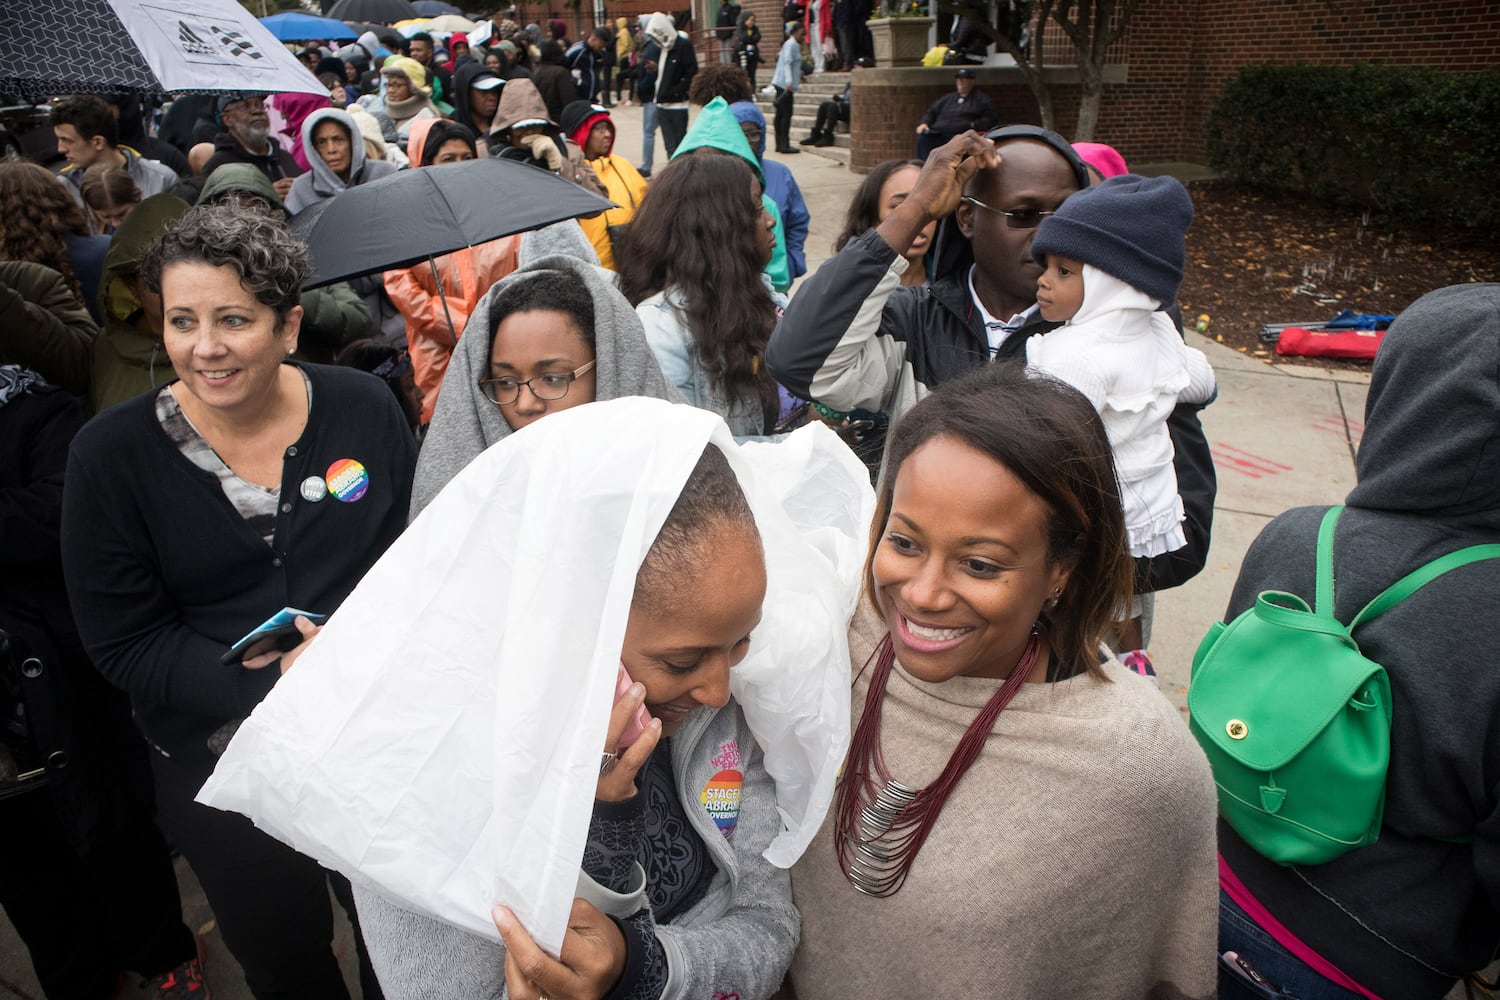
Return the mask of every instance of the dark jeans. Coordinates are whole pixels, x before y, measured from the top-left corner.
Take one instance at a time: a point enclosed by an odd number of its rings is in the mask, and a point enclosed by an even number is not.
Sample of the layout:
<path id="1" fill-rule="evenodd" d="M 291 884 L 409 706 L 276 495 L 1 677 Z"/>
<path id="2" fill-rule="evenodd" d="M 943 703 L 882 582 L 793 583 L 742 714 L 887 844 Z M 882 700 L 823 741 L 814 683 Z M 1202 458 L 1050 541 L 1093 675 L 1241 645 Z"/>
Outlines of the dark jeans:
<path id="1" fill-rule="evenodd" d="M 795 99 L 795 91 L 778 87 L 773 103 L 774 111 L 773 123 L 775 138 L 775 147 L 777 151 L 784 151 L 791 148 L 790 137 L 790 126 Z"/>
<path id="2" fill-rule="evenodd" d="M 825 133 L 832 137 L 837 122 L 848 122 L 850 118 L 849 103 L 841 101 L 828 100 L 823 102 L 819 105 L 813 131 L 815 135 Z"/>
<path id="3" fill-rule="evenodd" d="M 950 140 L 953 136 L 930 130 L 916 135 L 914 158 L 924 162 L 932 152 Z"/>
<path id="4" fill-rule="evenodd" d="M 242 967 L 253 995 L 261 1000 L 339 1000 L 350 997 L 332 949 L 333 919 L 328 894 L 330 881 L 354 928 L 364 999 L 376 1000 L 382 996 L 359 933 L 357 916 L 347 881 L 259 830 L 244 816 L 197 804 L 193 800 L 203 779 L 158 753 L 151 754 L 162 827 L 197 875 L 228 947 Z"/>
<path id="5" fill-rule="evenodd" d="M 1338 986 L 1311 968 L 1284 948 L 1262 929 L 1221 888 L 1218 950 L 1222 953 L 1232 951 L 1248 961 L 1266 981 L 1264 985 L 1254 983 L 1228 970 L 1226 961 L 1221 957 L 1219 971 L 1219 1000 L 1360 1000 L 1360 995 Z"/>
<path id="6" fill-rule="evenodd" d="M 99 844 L 86 858 L 76 855 L 57 815 L 49 789 L 41 788 L 0 801 L 0 902 L 30 953 L 35 973 L 48 998 L 91 1000 L 112 995 L 119 972 L 127 969 L 149 979 L 196 956 L 196 939 L 182 921 L 178 890 L 169 850 L 146 810 L 113 826 L 98 838 Z"/>
<path id="7" fill-rule="evenodd" d="M 689 113 L 686 108 L 667 109 L 657 106 L 657 119 L 660 125 L 663 141 L 669 161 L 687 133 Z"/>
<path id="8" fill-rule="evenodd" d="M 736 52 L 736 62 L 746 73 L 750 80 L 752 91 L 756 90 L 756 78 L 758 66 L 762 63 L 759 58 L 751 58 L 747 56 L 746 50 L 741 49 Z"/>

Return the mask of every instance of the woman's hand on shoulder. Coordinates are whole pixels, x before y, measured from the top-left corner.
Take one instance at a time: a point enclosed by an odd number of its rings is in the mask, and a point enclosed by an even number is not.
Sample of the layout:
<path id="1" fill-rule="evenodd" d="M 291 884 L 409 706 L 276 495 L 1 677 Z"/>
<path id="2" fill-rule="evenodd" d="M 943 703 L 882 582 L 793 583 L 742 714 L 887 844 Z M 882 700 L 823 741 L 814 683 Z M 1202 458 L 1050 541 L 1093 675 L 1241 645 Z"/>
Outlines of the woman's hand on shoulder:
<path id="1" fill-rule="evenodd" d="M 491 914 L 506 947 L 505 974 L 509 1000 L 599 1000 L 611 991 L 619 981 L 626 967 L 627 949 L 623 933 L 611 918 L 583 899 L 574 899 L 559 959 L 553 959 L 538 946 L 507 907 L 496 906 Z"/>

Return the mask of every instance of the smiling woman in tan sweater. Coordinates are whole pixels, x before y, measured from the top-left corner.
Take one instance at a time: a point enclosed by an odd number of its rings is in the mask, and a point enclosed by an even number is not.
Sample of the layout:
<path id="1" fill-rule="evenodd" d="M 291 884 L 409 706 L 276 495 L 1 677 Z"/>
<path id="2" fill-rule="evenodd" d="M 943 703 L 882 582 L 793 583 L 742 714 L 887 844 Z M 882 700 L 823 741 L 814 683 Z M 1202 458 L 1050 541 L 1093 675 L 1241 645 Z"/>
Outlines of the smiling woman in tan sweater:
<path id="1" fill-rule="evenodd" d="M 1118 492 L 1105 433 L 1085 398 L 1055 380 L 1028 376 L 1017 366 L 990 366 L 943 388 L 909 411 L 893 433 L 880 492 L 867 580 L 871 597 L 851 627 L 854 737 L 832 812 L 792 876 L 804 930 L 790 980 L 802 1000 L 932 997 L 1213 997 L 1216 920 L 1215 795 L 1209 768 L 1183 722 L 1152 682 L 1100 657 L 1100 639 L 1128 595 L 1130 572 Z"/>

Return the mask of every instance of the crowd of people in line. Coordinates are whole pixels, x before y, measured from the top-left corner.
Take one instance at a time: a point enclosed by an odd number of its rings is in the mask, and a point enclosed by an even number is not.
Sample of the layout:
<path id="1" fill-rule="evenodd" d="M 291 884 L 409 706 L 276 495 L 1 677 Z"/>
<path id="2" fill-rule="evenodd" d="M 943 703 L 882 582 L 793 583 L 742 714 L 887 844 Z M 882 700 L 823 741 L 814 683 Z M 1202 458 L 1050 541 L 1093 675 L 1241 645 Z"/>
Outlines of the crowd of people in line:
<path id="1" fill-rule="evenodd" d="M 1362 634 L 1361 647 L 1391 673 L 1396 706 L 1385 831 L 1378 843 L 1321 867 L 1271 864 L 1218 819 L 1213 775 L 1184 721 L 1158 690 L 1149 653 L 1154 594 L 1190 580 L 1207 562 L 1217 483 L 1199 413 L 1219 391 L 1208 359 L 1184 342 L 1175 308 L 1194 208 L 1181 183 L 1131 174 L 1117 150 L 995 120 L 967 69 L 918 127 L 922 156 L 880 164 L 859 185 L 829 261 L 807 274 L 808 208 L 789 169 L 767 157 L 767 120 L 753 101 L 760 43 L 753 13 L 734 17 L 735 58 L 699 67 L 690 37 L 662 12 L 568 41 L 566 25 L 497 24 L 487 45 L 415 34 L 401 55 L 371 36 L 335 52 L 303 51 L 329 95 L 181 96 L 152 136 L 136 99 L 67 95 L 53 106 L 62 170 L 0 162 L 0 546 L 7 554 L 0 606 L 0 819 L 15 863 L 0 876 L 0 898 L 49 997 L 107 998 L 133 972 L 159 997 L 208 999 L 199 941 L 183 921 L 170 851 L 188 860 L 256 997 L 348 997 L 331 943 L 334 898 L 353 923 L 363 997 L 823 1000 L 951 994 L 993 996 L 1435 998 L 1494 958 L 1500 937 L 1499 683 L 1482 666 L 1496 563 L 1452 573 Z M 621 657 L 632 679 L 611 714 L 574 910 L 559 955 L 547 955 L 507 910 L 488 939 L 407 909 L 195 797 L 238 730 L 410 522 L 484 452 L 529 442 L 524 429 L 556 412 L 643 396 L 713 412 L 746 447 L 774 445 L 810 422 L 828 425 L 866 462 L 876 492 L 860 600 L 847 624 L 852 739 L 822 830 L 790 871 L 763 856 L 783 822 L 753 727 L 729 690 L 773 586 L 754 515 L 724 449 L 706 447 L 637 573 Z M 1432 292 L 1395 321 L 1376 360 L 1350 510 L 1338 529 L 1340 607 L 1357 608 L 1393 579 L 1459 543 L 1494 540 L 1500 511 L 1500 290 L 1479 284 Z M 398 171 L 444 171 L 487 156 L 522 161 L 610 199 L 612 209 L 318 288 L 290 220 Z M 1317 507 L 1277 517 L 1249 550 L 1229 611 L 1237 615 L 1264 589 L 1312 595 Z M 798 22 L 776 58 L 774 141 L 782 149 L 802 68 Z M 640 99 L 646 114 L 643 166 L 617 153 L 610 105 Z M 230 647 L 278 608 L 302 609 L 288 643 Z M 646 445 L 602 434 L 539 462 Z M 707 787 L 732 773 L 734 818 L 706 812 Z M 622 733 L 641 708 L 653 719 L 627 748 Z M 653 169 L 657 125 L 668 161 Z"/>

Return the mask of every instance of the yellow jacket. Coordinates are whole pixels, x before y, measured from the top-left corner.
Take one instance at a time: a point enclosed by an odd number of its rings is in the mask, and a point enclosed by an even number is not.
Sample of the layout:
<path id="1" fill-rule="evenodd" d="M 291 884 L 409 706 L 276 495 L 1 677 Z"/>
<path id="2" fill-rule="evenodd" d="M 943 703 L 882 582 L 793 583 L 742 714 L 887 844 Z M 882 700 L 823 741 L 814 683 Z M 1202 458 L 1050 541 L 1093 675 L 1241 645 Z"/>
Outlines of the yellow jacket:
<path id="1" fill-rule="evenodd" d="M 612 270 L 616 269 L 612 242 L 608 233 L 608 227 L 621 225 L 630 222 L 647 189 L 647 183 L 633 164 L 619 154 L 611 154 L 589 162 L 605 191 L 606 196 L 619 207 L 608 210 L 593 218 L 579 220 L 584 232 L 592 243 L 603 266 Z"/>
<path id="2" fill-rule="evenodd" d="M 616 20 L 616 50 L 617 67 L 623 69 L 634 46 L 634 40 L 627 23 L 627 19 L 619 16 Z"/>

